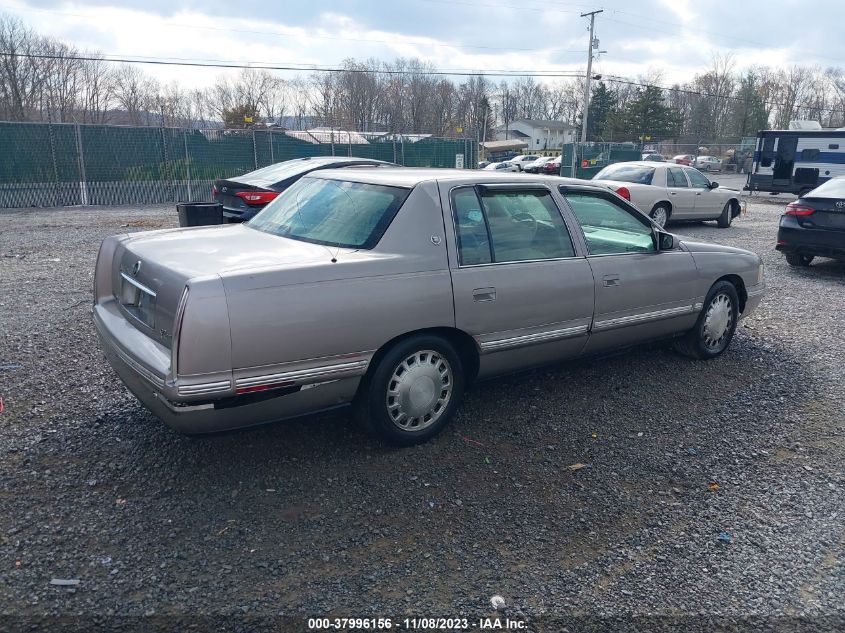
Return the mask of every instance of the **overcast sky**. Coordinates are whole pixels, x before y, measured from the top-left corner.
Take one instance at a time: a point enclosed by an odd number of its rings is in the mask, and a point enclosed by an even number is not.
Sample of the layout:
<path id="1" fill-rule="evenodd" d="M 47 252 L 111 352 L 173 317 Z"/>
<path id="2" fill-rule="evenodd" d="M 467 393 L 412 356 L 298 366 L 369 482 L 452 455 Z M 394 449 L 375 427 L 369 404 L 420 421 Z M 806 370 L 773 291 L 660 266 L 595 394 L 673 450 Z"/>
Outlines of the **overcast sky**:
<path id="1" fill-rule="evenodd" d="M 341 0 L 326 1 L 258 0 L 94 0 L 71 2 L 44 0 L 0 0 L 0 11 L 15 14 L 43 34 L 51 35 L 84 48 L 95 48 L 112 55 L 270 63 L 336 65 L 347 57 L 389 60 L 398 56 L 423 58 L 443 69 L 576 70 L 585 68 L 588 20 L 578 14 L 603 7 L 596 21 L 596 34 L 604 51 L 594 68 L 599 72 L 633 78 L 660 70 L 664 84 L 686 81 L 708 66 L 714 53 L 733 52 L 738 68 L 754 64 L 845 66 L 845 40 L 841 28 L 845 20 L 845 1 L 831 0 L 809 4 L 796 0 L 605 0 L 601 3 L 546 0 Z M 162 81 L 178 80 L 184 88 L 209 85 L 221 70 L 143 66 Z"/>

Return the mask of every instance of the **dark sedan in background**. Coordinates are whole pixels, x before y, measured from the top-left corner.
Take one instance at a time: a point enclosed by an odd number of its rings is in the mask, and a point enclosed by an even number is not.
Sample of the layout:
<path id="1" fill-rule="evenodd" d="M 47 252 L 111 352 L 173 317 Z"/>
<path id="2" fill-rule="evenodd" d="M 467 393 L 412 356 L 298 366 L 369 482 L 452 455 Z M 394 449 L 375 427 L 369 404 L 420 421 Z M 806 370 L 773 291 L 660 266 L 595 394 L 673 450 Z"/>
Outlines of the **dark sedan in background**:
<path id="1" fill-rule="evenodd" d="M 816 256 L 822 256 L 845 260 L 845 175 L 831 179 L 788 205 L 780 221 L 776 249 L 784 253 L 788 263 L 793 266 L 808 266 Z"/>
<path id="2" fill-rule="evenodd" d="M 224 219 L 228 222 L 243 222 L 251 219 L 280 193 L 304 176 L 316 170 L 355 167 L 398 167 L 395 164 L 377 160 L 352 157 L 333 157 L 309 157 L 294 159 L 274 164 L 231 179 L 220 179 L 215 182 L 212 189 L 213 200 L 222 204 Z"/>

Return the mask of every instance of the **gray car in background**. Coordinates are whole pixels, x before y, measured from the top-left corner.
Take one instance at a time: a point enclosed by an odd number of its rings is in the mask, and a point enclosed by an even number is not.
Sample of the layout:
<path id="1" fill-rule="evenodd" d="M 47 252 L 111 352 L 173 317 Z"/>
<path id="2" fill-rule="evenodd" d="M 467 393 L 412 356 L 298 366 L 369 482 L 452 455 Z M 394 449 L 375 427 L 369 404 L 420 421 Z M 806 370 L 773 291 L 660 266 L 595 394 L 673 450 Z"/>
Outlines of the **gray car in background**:
<path id="1" fill-rule="evenodd" d="M 248 426 L 350 404 L 367 427 L 393 443 L 407 445 L 426 440 L 443 428 L 459 405 L 466 386 L 476 380 L 562 360 L 601 353 L 653 339 L 674 338 L 677 349 L 696 359 L 717 358 L 729 345 L 739 320 L 759 305 L 764 287 L 761 258 L 750 251 L 687 240 L 664 232 L 637 209 L 605 188 L 577 180 L 483 171 L 405 169 L 320 171 L 297 181 L 247 224 L 167 230 L 109 237 L 102 243 L 96 266 L 93 317 L 108 360 L 131 391 L 157 416 L 181 432 L 199 434 Z"/>

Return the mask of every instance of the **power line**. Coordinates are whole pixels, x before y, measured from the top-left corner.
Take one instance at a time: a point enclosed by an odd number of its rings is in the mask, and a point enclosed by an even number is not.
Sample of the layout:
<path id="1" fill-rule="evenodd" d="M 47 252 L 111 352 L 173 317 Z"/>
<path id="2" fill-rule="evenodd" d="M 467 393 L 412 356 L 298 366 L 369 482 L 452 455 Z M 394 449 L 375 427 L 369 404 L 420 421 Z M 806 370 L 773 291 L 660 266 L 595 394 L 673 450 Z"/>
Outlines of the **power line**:
<path id="1" fill-rule="evenodd" d="M 493 69 L 489 70 L 465 70 L 455 69 L 433 70 L 402 70 L 362 67 L 338 67 L 295 65 L 290 63 L 277 65 L 261 62 L 255 64 L 219 61 L 215 62 L 204 60 L 181 61 L 157 58 L 75 55 L 56 55 L 25 53 L 12 53 L 0 51 L 0 56 L 37 59 L 88 61 L 101 61 L 115 63 L 133 63 L 164 66 L 180 66 L 205 68 L 301 71 L 338 73 L 401 75 L 417 74 L 427 76 L 501 77 L 508 78 L 530 77 L 535 78 L 565 78 L 569 79 L 586 77 L 583 72 L 576 70 L 558 70 L 534 71 Z M 730 95 L 717 94 L 680 87 L 669 87 L 641 82 L 618 76 L 604 75 L 601 80 L 611 83 L 658 89 L 665 92 L 670 92 L 744 102 L 747 98 Z M 767 105 L 832 113 L 843 113 L 844 108 L 825 108 L 804 104 L 789 104 L 761 98 L 761 102 Z"/>
<path id="2" fill-rule="evenodd" d="M 178 61 L 161 58 L 127 57 L 84 55 L 56 55 L 25 53 L 15 53 L 0 51 L 0 56 L 36 59 L 115 62 L 170 66 L 204 67 L 212 68 L 325 72 L 336 73 L 343 72 L 364 74 L 373 73 L 392 75 L 406 75 L 413 74 L 435 76 L 519 77 L 541 77 L 564 78 L 583 77 L 583 72 L 576 70 L 560 70 L 532 71 L 497 69 L 483 70 L 479 69 L 469 70 L 454 69 L 434 70 L 425 70 L 419 69 L 407 70 L 361 67 L 329 67 L 317 65 L 296 65 L 289 63 L 282 65 L 273 65 L 262 62 L 252 64 L 237 62 L 214 62 L 202 60 L 186 61 Z"/>

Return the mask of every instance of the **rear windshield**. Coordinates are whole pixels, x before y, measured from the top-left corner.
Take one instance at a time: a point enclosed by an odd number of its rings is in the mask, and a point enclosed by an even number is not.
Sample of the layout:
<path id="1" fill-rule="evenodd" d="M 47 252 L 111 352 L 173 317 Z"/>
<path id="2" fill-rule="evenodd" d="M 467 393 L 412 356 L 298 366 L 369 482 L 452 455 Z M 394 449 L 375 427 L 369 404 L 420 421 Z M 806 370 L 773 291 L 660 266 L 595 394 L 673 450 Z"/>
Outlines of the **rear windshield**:
<path id="1" fill-rule="evenodd" d="M 265 232 L 292 239 L 334 247 L 371 249 L 375 246 L 410 192 L 404 188 L 317 178 L 303 178 L 295 183 L 260 212 L 248 223 L 249 227 Z"/>
<path id="2" fill-rule="evenodd" d="M 845 178 L 835 178 L 837 179 L 832 179 L 819 186 L 804 197 L 820 197 L 841 198 L 845 198 Z"/>
<path id="3" fill-rule="evenodd" d="M 651 185 L 655 170 L 655 168 L 646 166 L 618 164 L 607 166 L 594 176 L 594 179 L 600 179 Z"/>
<path id="4" fill-rule="evenodd" d="M 306 159 L 295 159 L 271 165 L 240 176 L 235 179 L 239 182 L 260 186 L 267 186 L 275 184 L 283 180 L 305 173 L 321 166 L 321 163 Z"/>

